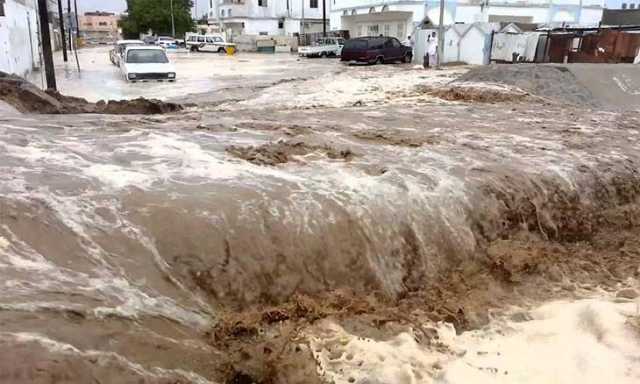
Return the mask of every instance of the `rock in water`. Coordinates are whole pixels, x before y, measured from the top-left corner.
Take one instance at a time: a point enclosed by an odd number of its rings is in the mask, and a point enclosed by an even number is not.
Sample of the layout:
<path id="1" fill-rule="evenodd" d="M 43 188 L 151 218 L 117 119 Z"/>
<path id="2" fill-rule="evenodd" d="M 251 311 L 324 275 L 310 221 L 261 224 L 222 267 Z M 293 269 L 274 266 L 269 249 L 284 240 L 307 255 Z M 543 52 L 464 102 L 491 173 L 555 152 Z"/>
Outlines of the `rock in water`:
<path id="1" fill-rule="evenodd" d="M 632 300 L 636 298 L 640 295 L 635 289 L 631 288 L 626 288 L 621 290 L 616 293 L 616 298 L 623 298 L 630 299 Z"/>

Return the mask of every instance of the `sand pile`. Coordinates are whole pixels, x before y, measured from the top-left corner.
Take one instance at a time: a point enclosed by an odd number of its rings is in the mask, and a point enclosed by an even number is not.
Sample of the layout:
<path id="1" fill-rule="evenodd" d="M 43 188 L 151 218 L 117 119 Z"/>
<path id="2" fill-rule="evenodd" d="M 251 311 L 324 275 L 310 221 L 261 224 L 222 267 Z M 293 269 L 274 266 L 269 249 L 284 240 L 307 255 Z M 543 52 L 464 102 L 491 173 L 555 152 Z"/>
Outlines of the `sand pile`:
<path id="1" fill-rule="evenodd" d="M 463 83 L 455 83 L 440 87 L 424 87 L 420 91 L 445 100 L 452 101 L 491 103 L 510 102 L 523 101 L 530 97 L 529 93 L 513 86 L 508 86 L 497 84 L 476 83 L 467 82 Z"/>
<path id="2" fill-rule="evenodd" d="M 26 113 L 55 114 L 92 113 L 103 114 L 158 114 L 176 112 L 182 110 L 182 106 L 178 104 L 140 98 L 132 100 L 120 100 L 100 101 L 96 103 L 91 103 L 81 98 L 66 96 L 54 91 L 43 91 L 20 77 L 0 72 L 0 100 L 5 102 L 21 112 Z"/>
<path id="3" fill-rule="evenodd" d="M 517 65 L 497 65 L 479 66 L 474 68 L 454 81 L 451 85 L 457 85 L 461 83 L 486 83 L 501 84 L 513 86 L 535 95 L 563 103 L 594 106 L 598 104 L 590 91 L 580 83 L 572 73 L 564 67 L 549 65 L 537 65 L 519 64 Z"/>

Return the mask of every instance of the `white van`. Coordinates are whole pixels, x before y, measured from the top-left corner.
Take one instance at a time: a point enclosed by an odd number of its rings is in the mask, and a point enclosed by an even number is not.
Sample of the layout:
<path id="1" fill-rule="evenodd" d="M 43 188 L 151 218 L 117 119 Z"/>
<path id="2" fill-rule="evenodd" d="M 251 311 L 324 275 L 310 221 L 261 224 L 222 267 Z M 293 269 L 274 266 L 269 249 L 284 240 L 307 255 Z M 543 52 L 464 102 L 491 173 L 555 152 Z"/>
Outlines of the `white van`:
<path id="1" fill-rule="evenodd" d="M 191 51 L 198 51 L 213 52 L 226 53 L 226 48 L 231 47 L 235 47 L 235 44 L 227 43 L 223 35 L 221 34 L 212 34 L 202 35 L 191 33 L 187 33 L 185 37 L 185 43 L 187 48 Z"/>

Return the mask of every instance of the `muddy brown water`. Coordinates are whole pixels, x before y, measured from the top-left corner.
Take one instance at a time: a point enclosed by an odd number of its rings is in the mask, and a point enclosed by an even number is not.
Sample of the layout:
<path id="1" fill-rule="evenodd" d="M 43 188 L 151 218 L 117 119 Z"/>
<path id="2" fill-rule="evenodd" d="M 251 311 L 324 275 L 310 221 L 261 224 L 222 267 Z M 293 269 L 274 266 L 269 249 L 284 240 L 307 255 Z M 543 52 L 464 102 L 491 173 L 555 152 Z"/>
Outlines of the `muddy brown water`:
<path id="1" fill-rule="evenodd" d="M 312 295 L 345 288 L 364 294 L 376 291 L 392 300 L 437 280 L 454 266 L 485 263 L 482 252 L 489 244 L 527 230 L 547 241 L 587 242 L 603 223 L 600 212 L 636 204 L 640 188 L 640 117 L 633 113 L 594 112 L 536 104 L 452 105 L 429 104 L 414 106 L 388 104 L 383 108 L 308 109 L 303 116 L 296 110 L 234 110 L 215 112 L 188 111 L 182 114 L 153 117 L 68 115 L 62 116 L 9 115 L 0 117 L 0 350 L 4 357 L 0 363 L 0 381 L 22 383 L 82 382 L 155 383 L 216 383 L 222 352 L 210 344 L 205 334 L 215 325 L 221 312 L 237 311 L 258 304 L 280 304 L 299 294 Z M 296 145 L 278 145 L 286 161 L 256 163 L 235 156 L 227 149 L 255 147 L 277 142 L 305 143 L 303 151 L 285 152 Z M 329 150 L 353 153 L 353 157 L 328 156 Z M 629 216 L 609 225 L 636 225 Z"/>

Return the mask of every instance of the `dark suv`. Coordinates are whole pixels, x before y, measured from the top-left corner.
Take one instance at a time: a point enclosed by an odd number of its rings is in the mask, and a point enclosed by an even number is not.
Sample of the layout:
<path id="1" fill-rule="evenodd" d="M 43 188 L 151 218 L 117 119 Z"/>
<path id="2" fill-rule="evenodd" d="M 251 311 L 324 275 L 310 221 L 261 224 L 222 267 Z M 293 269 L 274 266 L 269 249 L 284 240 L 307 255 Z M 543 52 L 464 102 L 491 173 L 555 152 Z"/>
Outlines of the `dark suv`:
<path id="1" fill-rule="evenodd" d="M 381 64 L 387 62 L 401 61 L 408 63 L 412 61 L 413 52 L 412 48 L 401 44 L 396 38 L 390 37 L 361 37 L 352 39 L 346 41 L 341 54 L 341 61 L 350 62 L 364 62 L 372 64 L 376 63 Z"/>

